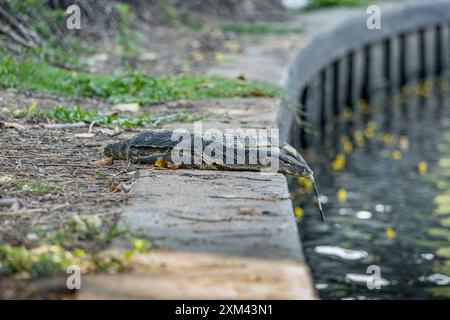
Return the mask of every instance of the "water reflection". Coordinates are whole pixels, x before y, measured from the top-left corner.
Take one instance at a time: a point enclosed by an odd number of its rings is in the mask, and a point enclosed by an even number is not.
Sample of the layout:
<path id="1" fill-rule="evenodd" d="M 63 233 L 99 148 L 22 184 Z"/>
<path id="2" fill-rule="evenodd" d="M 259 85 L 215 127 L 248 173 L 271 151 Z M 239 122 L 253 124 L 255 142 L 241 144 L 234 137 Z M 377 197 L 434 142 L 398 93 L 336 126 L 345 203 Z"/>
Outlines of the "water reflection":
<path id="1" fill-rule="evenodd" d="M 362 250 L 352 250 L 334 246 L 316 246 L 315 248 L 315 252 L 319 254 L 336 256 L 342 259 L 347 260 L 359 260 L 368 256 L 368 253 Z"/>
<path id="2" fill-rule="evenodd" d="M 373 98 L 370 106 L 360 102 L 359 112 L 344 116 L 342 125 L 346 130 L 336 130 L 324 138 L 325 144 L 335 144 L 326 151 L 320 141 L 308 151 L 309 160 L 314 168 L 320 185 L 329 224 L 324 226 L 317 218 L 314 203 L 310 201 L 308 184 L 297 180 L 296 205 L 303 208 L 304 215 L 299 223 L 306 256 L 311 268 L 319 295 L 326 299 L 407 298 L 450 298 L 450 100 L 448 80 L 429 80 L 422 83 L 410 85 L 395 95 L 385 92 Z M 366 272 L 369 265 L 380 266 L 383 286 L 379 289 L 370 290 L 365 283 L 371 275 Z M 344 136 L 336 138 L 336 132 L 343 132 Z"/>

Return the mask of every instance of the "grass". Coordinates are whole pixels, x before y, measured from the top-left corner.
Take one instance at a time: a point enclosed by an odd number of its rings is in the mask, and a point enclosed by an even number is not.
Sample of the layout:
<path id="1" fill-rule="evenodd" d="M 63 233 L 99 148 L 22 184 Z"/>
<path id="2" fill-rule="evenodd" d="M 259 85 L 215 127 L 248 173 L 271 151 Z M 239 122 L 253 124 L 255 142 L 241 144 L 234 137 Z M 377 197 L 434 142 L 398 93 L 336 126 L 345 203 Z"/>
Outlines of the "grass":
<path id="1" fill-rule="evenodd" d="M 177 8 L 171 5 L 164 5 L 161 9 L 161 14 L 165 22 L 175 27 L 185 27 L 194 31 L 200 31 L 204 26 L 202 22 L 198 18 L 193 16 L 189 11 L 181 9 L 182 8 Z"/>
<path id="2" fill-rule="evenodd" d="M 29 181 L 23 180 L 25 181 L 16 181 L 11 188 L 10 192 L 11 191 L 18 193 L 24 192 L 39 193 L 47 193 L 51 191 L 56 190 L 58 186 L 43 182 L 37 182 Z"/>
<path id="3" fill-rule="evenodd" d="M 307 9 L 314 9 L 326 7 L 337 6 L 358 6 L 367 5 L 371 3 L 373 1 L 369 0 L 311 0 L 308 6 L 307 5 Z"/>
<path id="4" fill-rule="evenodd" d="M 32 243 L 11 246 L 2 242 L 0 237 L 0 276 L 9 276 L 18 274 L 22 277 L 37 277 L 50 276 L 56 274 L 65 273 L 67 267 L 71 265 L 78 265 L 84 273 L 89 271 L 96 272 L 121 271 L 126 269 L 129 259 L 138 252 L 147 252 L 151 247 L 146 240 L 138 238 L 125 228 L 119 228 L 115 223 L 111 226 L 104 226 L 101 219 L 95 215 L 81 217 L 75 214 L 71 219 L 68 220 L 65 226 L 53 232 L 29 233 L 28 238 L 32 234 L 35 239 Z M 113 240 L 118 238 L 127 239 L 131 248 L 118 253 L 100 256 L 99 251 Z M 95 247 L 92 247 L 91 241 L 95 241 Z"/>
<path id="5" fill-rule="evenodd" d="M 96 125 L 110 127 L 118 127 L 123 129 L 140 128 L 152 126 L 159 124 L 165 124 L 175 122 L 191 122 L 208 119 L 209 114 L 197 114 L 190 111 L 184 111 L 179 113 L 166 115 L 164 114 L 159 115 L 143 114 L 122 115 L 118 113 L 114 113 L 106 114 L 101 111 L 83 108 L 79 106 L 69 107 L 57 105 L 52 108 L 39 110 L 33 105 L 27 109 L 17 109 L 9 111 L 11 115 L 16 118 L 30 119 L 34 121 L 39 120 L 52 120 L 61 123 L 71 123 L 82 122 L 91 123 L 95 121 Z"/>
<path id="6" fill-rule="evenodd" d="M 303 28 L 292 28 L 282 27 L 267 23 L 263 22 L 255 22 L 253 23 L 231 23 L 221 24 L 220 29 L 224 32 L 231 32 L 247 34 L 273 34 L 278 35 L 282 34 L 297 33 L 303 32 Z"/>
<path id="7" fill-rule="evenodd" d="M 185 99 L 229 98 L 235 97 L 265 96 L 270 97 L 278 95 L 282 92 L 280 88 L 271 84 L 206 76 L 191 77 L 187 76 L 169 76 L 156 78 L 137 73 L 109 76 L 84 72 L 76 72 L 52 66 L 42 61 L 24 60 L 20 61 L 10 58 L 0 57 L 0 87 L 21 90 L 29 90 L 70 96 L 85 97 L 95 97 L 113 103 L 138 103 L 142 105 L 150 105 L 155 103 Z"/>

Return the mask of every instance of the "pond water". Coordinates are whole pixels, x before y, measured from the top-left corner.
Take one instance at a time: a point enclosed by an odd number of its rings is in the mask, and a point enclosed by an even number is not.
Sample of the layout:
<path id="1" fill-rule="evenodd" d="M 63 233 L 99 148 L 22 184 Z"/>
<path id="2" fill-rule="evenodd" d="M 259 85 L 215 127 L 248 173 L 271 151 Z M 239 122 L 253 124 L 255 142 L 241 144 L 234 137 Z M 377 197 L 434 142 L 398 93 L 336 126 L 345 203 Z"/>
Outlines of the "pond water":
<path id="1" fill-rule="evenodd" d="M 308 180 L 300 179 L 292 182 L 295 196 L 296 214 L 307 260 L 312 272 L 318 294 L 322 299 L 397 299 L 450 298 L 450 97 L 448 80 L 430 80 L 417 84 L 412 84 L 394 96 L 381 92 L 374 97 L 369 105 L 360 102 L 358 107 L 344 112 L 345 116 L 322 135 L 315 133 L 312 145 L 304 152 L 316 174 L 328 223 L 322 225 L 311 194 L 311 187 Z M 377 284 L 373 286 L 374 274 L 380 270 Z"/>

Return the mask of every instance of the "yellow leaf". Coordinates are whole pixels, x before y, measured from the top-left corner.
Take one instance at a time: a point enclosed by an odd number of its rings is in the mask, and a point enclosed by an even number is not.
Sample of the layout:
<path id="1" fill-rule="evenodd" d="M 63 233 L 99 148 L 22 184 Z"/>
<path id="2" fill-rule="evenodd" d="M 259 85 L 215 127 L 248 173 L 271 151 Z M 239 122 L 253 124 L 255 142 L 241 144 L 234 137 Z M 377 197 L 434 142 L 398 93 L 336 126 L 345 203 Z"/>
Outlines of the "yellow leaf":
<path id="1" fill-rule="evenodd" d="M 175 170 L 181 167 L 181 162 L 180 164 L 172 163 L 171 162 L 166 160 L 162 157 L 158 157 L 155 163 L 154 164 L 155 167 L 162 168 L 172 169 Z"/>
<path id="2" fill-rule="evenodd" d="M 421 175 L 425 175 L 427 172 L 427 163 L 425 161 L 421 161 L 418 165 L 418 170 Z"/>
<path id="3" fill-rule="evenodd" d="M 30 114 L 34 113 L 37 109 L 38 106 L 36 102 L 34 100 L 31 105 L 28 109 L 28 114 Z"/>
<path id="4" fill-rule="evenodd" d="M 349 107 L 345 107 L 344 110 L 344 114 L 343 112 L 344 118 L 344 119 L 348 120 L 352 119 L 353 115 L 353 110 Z"/>
<path id="5" fill-rule="evenodd" d="M 353 146 L 351 141 L 350 140 L 348 136 L 342 136 L 341 138 L 341 142 L 343 147 L 344 153 L 348 154 L 352 152 L 353 150 Z"/>
<path id="6" fill-rule="evenodd" d="M 343 188 L 339 188 L 338 192 L 337 193 L 337 197 L 339 202 L 343 204 L 344 203 L 347 201 L 347 191 Z"/>
<path id="7" fill-rule="evenodd" d="M 366 138 L 370 139 L 374 137 L 374 135 L 375 127 L 376 127 L 374 122 L 369 122 L 366 127 L 364 131 L 364 134 Z"/>
<path id="8" fill-rule="evenodd" d="M 301 219 L 304 214 L 304 210 L 302 208 L 298 207 L 297 206 L 294 210 L 295 216 L 298 221 L 301 220 Z"/>
<path id="9" fill-rule="evenodd" d="M 308 191 L 312 190 L 313 186 L 312 180 L 309 178 L 299 177 L 297 181 L 298 181 L 298 183 L 304 191 Z"/>
<path id="10" fill-rule="evenodd" d="M 392 157 L 396 160 L 401 160 L 402 156 L 402 153 L 399 151 L 397 150 L 392 153 Z"/>
<path id="11" fill-rule="evenodd" d="M 155 167 L 162 168 L 167 168 L 168 166 L 168 164 L 166 160 L 162 157 L 158 157 L 155 163 L 154 164 Z"/>
<path id="12" fill-rule="evenodd" d="M 426 97 L 430 95 L 431 88 L 424 82 L 424 83 L 417 84 L 415 87 L 415 94 L 419 96 Z"/>
<path id="13" fill-rule="evenodd" d="M 369 113 L 370 111 L 370 107 L 367 101 L 362 99 L 358 101 L 358 106 L 363 113 Z"/>
<path id="14" fill-rule="evenodd" d="M 355 130 L 353 134 L 355 139 L 356 144 L 359 146 L 363 146 L 364 144 L 364 138 L 363 133 L 359 130 Z"/>
<path id="15" fill-rule="evenodd" d="M 346 162 L 346 158 L 345 155 L 339 153 L 333 161 L 331 165 L 332 169 L 335 171 L 341 171 L 344 167 Z"/>
<path id="16" fill-rule="evenodd" d="M 395 143 L 396 139 L 394 135 L 384 132 L 381 136 L 381 138 L 385 145 L 391 145 Z"/>
<path id="17" fill-rule="evenodd" d="M 393 229 L 389 227 L 386 231 L 385 233 L 387 238 L 389 239 L 393 239 L 396 235 L 396 233 Z"/>

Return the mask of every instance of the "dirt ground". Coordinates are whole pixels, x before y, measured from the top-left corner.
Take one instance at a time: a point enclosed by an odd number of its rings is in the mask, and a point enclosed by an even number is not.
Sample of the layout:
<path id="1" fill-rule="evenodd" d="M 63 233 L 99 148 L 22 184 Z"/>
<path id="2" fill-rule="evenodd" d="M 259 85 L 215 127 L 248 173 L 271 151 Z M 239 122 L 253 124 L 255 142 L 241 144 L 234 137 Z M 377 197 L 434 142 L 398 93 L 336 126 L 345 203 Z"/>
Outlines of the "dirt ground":
<path id="1" fill-rule="evenodd" d="M 52 128 L 50 123 L 39 123 L 32 119 L 19 119 L 5 112 L 9 108 L 27 108 L 33 101 L 41 106 L 53 106 L 55 101 L 68 100 L 61 98 L 41 98 L 3 92 L 0 96 L 0 134 L 1 138 L 0 159 L 0 232 L 6 242 L 12 245 L 23 244 L 27 234 L 35 229 L 43 231 L 56 229 L 66 223 L 68 218 L 73 215 L 98 214 L 107 225 L 115 221 L 122 205 L 126 203 L 128 193 L 116 189 L 112 192 L 114 184 L 127 183 L 131 185 L 138 167 L 128 164 L 102 165 L 95 162 L 103 158 L 103 150 L 105 146 L 132 132 L 115 131 L 97 127 L 92 128 L 93 135 L 86 135 L 89 130 L 88 125 L 76 128 Z M 91 105 L 96 102 L 99 107 L 103 105 L 94 101 L 89 101 Z"/>

